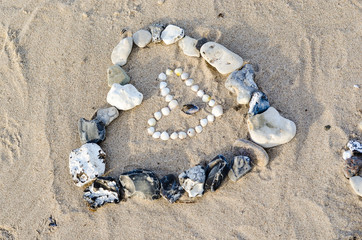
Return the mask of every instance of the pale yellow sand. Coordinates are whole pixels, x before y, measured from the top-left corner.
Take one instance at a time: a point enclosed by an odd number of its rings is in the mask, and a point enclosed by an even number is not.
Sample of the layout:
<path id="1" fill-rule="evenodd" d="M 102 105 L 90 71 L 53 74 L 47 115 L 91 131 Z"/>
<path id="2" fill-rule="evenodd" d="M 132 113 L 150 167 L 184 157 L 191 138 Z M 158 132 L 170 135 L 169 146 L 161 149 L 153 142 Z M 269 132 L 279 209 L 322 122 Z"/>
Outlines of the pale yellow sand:
<path id="1" fill-rule="evenodd" d="M 362 239 L 362 201 L 352 190 L 342 172 L 341 149 L 351 137 L 361 137 L 358 127 L 361 117 L 361 89 L 354 89 L 353 84 L 362 85 L 362 40 L 362 6 L 360 1 L 256 1 L 184 1 L 168 0 L 162 5 L 158 5 L 156 0 L 97 1 L 91 0 L 27 1 L 4 0 L 0 5 L 0 216 L 0 239 L 265 239 Z M 125 203 L 108 205 L 95 212 L 90 212 L 82 198 L 82 189 L 73 185 L 68 168 L 68 156 L 71 150 L 80 146 L 76 123 L 80 117 L 90 118 L 96 108 L 106 105 L 106 95 L 109 89 L 106 80 L 106 68 L 111 65 L 110 56 L 113 47 L 118 43 L 121 30 L 125 28 L 135 31 L 157 21 L 175 24 L 185 29 L 187 35 L 195 38 L 206 37 L 222 44 L 259 68 L 255 81 L 268 96 L 272 105 L 297 124 L 297 136 L 290 143 L 267 150 L 272 160 L 267 168 L 257 167 L 237 183 L 228 182 L 215 193 L 208 193 L 193 204 L 170 204 L 162 199 L 154 202 L 132 199 Z M 177 46 L 150 45 L 145 49 L 134 48 L 125 69 L 130 74 L 132 83 L 145 95 L 143 105 L 124 113 L 107 128 L 107 140 L 100 145 L 107 153 L 107 170 L 113 169 L 109 175 L 115 176 L 134 167 L 142 167 L 154 170 L 160 177 L 167 173 L 178 173 L 202 161 L 209 161 L 219 153 L 231 158 L 231 144 L 238 138 L 247 138 L 246 119 L 247 107 L 236 110 L 236 97 L 228 93 L 224 86 L 225 78 L 207 65 L 203 60 L 184 56 Z M 172 142 L 155 141 L 146 134 L 146 120 L 164 104 L 158 92 L 157 75 L 168 67 L 180 66 L 190 72 L 196 82 L 223 103 L 226 109 L 225 115 L 203 133 L 191 140 Z M 160 127 L 176 129 L 193 125 L 197 120 L 176 113 L 161 121 Z M 189 89 L 175 79 L 170 79 L 171 89 L 182 104 L 196 99 Z M 59 226 L 51 230 L 48 225 L 51 214 Z M 331 130 L 325 131 L 324 125 L 331 125 Z"/>

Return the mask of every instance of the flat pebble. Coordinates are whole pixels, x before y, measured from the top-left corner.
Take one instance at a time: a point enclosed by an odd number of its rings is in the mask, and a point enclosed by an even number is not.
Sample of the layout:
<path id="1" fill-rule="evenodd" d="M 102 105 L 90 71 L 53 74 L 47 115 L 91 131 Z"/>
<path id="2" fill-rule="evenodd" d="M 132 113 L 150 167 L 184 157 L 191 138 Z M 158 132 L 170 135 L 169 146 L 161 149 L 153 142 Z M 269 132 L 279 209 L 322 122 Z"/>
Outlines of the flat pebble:
<path id="1" fill-rule="evenodd" d="M 245 139 L 239 139 L 234 142 L 233 147 L 234 151 L 241 155 L 250 157 L 253 163 L 257 164 L 256 165 L 264 167 L 268 165 L 269 161 L 269 157 L 266 151 L 260 146 L 252 142 Z"/>
<path id="2" fill-rule="evenodd" d="M 196 134 L 197 133 L 201 133 L 203 130 L 202 126 L 199 125 L 195 127 Z"/>
<path id="3" fill-rule="evenodd" d="M 127 84 L 130 82 L 130 78 L 127 74 L 121 67 L 117 65 L 113 65 L 107 69 L 107 76 L 108 86 L 111 87 L 112 87 L 113 84 L 116 83 L 123 85 Z"/>
<path id="4" fill-rule="evenodd" d="M 92 118 L 93 119 L 97 119 L 102 122 L 103 122 L 105 126 L 107 126 L 114 120 L 119 116 L 119 111 L 114 107 L 110 107 L 108 108 L 102 108 L 97 110 L 97 111 Z"/>
<path id="5" fill-rule="evenodd" d="M 167 107 L 165 107 L 161 109 L 161 111 L 164 116 L 168 116 L 170 113 L 170 109 Z"/>
<path id="6" fill-rule="evenodd" d="M 89 121 L 83 118 L 79 119 L 78 128 L 80 137 L 80 141 L 82 144 L 89 143 L 96 143 L 100 142 L 104 140 L 106 136 L 106 130 L 105 125 L 101 120 L 97 119 L 91 120 Z"/>
<path id="7" fill-rule="evenodd" d="M 162 81 L 165 81 L 167 78 L 166 74 L 162 72 L 162 74 L 161 72 L 158 76 L 158 79 Z"/>
<path id="8" fill-rule="evenodd" d="M 170 93 L 170 89 L 166 87 L 162 89 L 161 90 L 161 96 L 165 97 L 166 96 Z"/>
<path id="9" fill-rule="evenodd" d="M 362 177 L 360 176 L 353 176 L 355 177 L 351 177 L 350 180 L 349 180 L 352 187 L 355 193 L 361 197 L 362 197 Z"/>
<path id="10" fill-rule="evenodd" d="M 185 55 L 193 57 L 200 57 L 200 53 L 198 49 L 196 48 L 197 40 L 192 38 L 188 36 L 186 36 L 178 42 L 178 44 L 181 49 Z"/>
<path id="11" fill-rule="evenodd" d="M 152 136 L 153 138 L 158 139 L 160 138 L 161 134 L 160 132 L 154 132 Z"/>
<path id="12" fill-rule="evenodd" d="M 169 107 L 171 110 L 175 109 L 178 105 L 178 104 L 177 100 L 173 100 L 169 102 Z"/>
<path id="13" fill-rule="evenodd" d="M 178 41 L 184 37 L 184 30 L 181 28 L 177 26 L 170 24 L 163 30 L 161 34 L 161 38 L 166 45 L 169 45 L 174 43 Z"/>
<path id="14" fill-rule="evenodd" d="M 157 121 L 161 119 L 162 117 L 162 113 L 158 111 L 159 112 L 155 112 L 154 115 L 154 117 Z"/>
<path id="15" fill-rule="evenodd" d="M 133 34 L 133 40 L 136 45 L 141 48 L 145 47 L 146 46 L 151 42 L 152 36 L 150 32 L 146 30 L 139 30 Z"/>
<path id="16" fill-rule="evenodd" d="M 203 127 L 207 126 L 208 122 L 208 120 L 206 119 L 201 119 L 200 121 L 200 125 Z"/>
<path id="17" fill-rule="evenodd" d="M 155 126 L 157 122 L 155 118 L 150 118 L 148 121 L 148 125 L 151 126 Z"/>
<path id="18" fill-rule="evenodd" d="M 197 92 L 199 90 L 199 86 L 197 85 L 193 85 L 192 87 L 191 85 L 191 89 L 193 92 Z"/>
<path id="19" fill-rule="evenodd" d="M 154 131 L 155 133 L 155 128 L 153 127 L 149 127 L 147 130 L 147 131 L 149 135 L 153 135 Z"/>
<path id="20" fill-rule="evenodd" d="M 185 81 L 185 85 L 188 86 L 192 86 L 193 82 L 194 82 L 193 79 L 188 79 Z"/>
<path id="21" fill-rule="evenodd" d="M 132 49 L 133 43 L 133 38 L 131 37 L 124 37 L 113 50 L 111 56 L 112 63 L 116 65 L 123 66 L 127 63 L 128 56 L 130 55 Z"/>
<path id="22" fill-rule="evenodd" d="M 168 102 L 169 102 L 173 100 L 173 96 L 169 94 L 167 96 L 166 94 L 165 101 Z"/>
<path id="23" fill-rule="evenodd" d="M 123 86 L 119 84 L 113 84 L 107 96 L 107 101 L 110 105 L 114 106 L 120 110 L 129 110 L 141 104 L 143 99 L 143 94 L 138 91 L 133 85 L 129 84 L 127 84 Z"/>
<path id="24" fill-rule="evenodd" d="M 195 129 L 191 128 L 190 127 L 187 131 L 187 135 L 190 137 L 192 137 L 196 135 L 196 133 Z"/>
<path id="25" fill-rule="evenodd" d="M 178 134 L 179 139 L 185 139 L 187 136 L 186 132 L 180 131 Z"/>
<path id="26" fill-rule="evenodd" d="M 235 156 L 233 160 L 232 166 L 228 174 L 228 175 L 230 179 L 231 180 L 235 182 L 238 180 L 252 169 L 251 162 L 250 158 L 247 156 Z"/>
<path id="27" fill-rule="evenodd" d="M 223 115 L 223 109 L 221 105 L 217 105 L 212 108 L 212 113 L 215 117 L 219 117 Z"/>
<path id="28" fill-rule="evenodd" d="M 171 139 L 174 140 L 178 138 L 179 136 L 180 135 L 176 132 L 173 132 L 170 136 Z"/>
<path id="29" fill-rule="evenodd" d="M 160 136 L 161 140 L 165 140 L 163 141 L 169 140 L 169 138 L 170 138 L 168 133 L 165 131 L 163 132 L 162 132 Z"/>

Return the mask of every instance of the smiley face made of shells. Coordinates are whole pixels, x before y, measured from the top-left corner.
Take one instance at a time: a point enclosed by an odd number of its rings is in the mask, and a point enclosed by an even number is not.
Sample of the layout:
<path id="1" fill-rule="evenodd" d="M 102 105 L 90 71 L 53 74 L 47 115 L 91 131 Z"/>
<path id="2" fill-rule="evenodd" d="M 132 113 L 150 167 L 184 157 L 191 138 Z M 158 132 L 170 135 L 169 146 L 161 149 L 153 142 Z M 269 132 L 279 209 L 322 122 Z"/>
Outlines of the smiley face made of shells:
<path id="1" fill-rule="evenodd" d="M 83 196 L 91 209 L 95 209 L 107 203 L 117 203 L 136 196 L 152 200 L 159 199 L 161 196 L 171 203 L 185 201 L 189 202 L 203 195 L 205 191 L 216 191 L 227 177 L 235 182 L 252 169 L 253 165 L 264 166 L 268 164 L 269 158 L 264 148 L 274 147 L 291 141 L 296 133 L 296 126 L 292 121 L 282 117 L 276 109 L 270 106 L 267 96 L 259 90 L 254 80 L 254 71 L 252 65 L 244 63 L 242 58 L 220 44 L 203 39 L 197 40 L 185 35 L 183 29 L 174 25 L 165 25 L 156 23 L 149 27 L 150 31 L 140 30 L 133 34 L 125 33 L 120 41 L 111 54 L 112 66 L 107 70 L 108 84 L 111 88 L 107 96 L 107 102 L 113 107 L 98 109 L 91 120 L 80 118 L 78 126 L 82 146 L 72 151 L 69 157 L 69 166 L 73 181 L 77 187 L 86 186 Z M 147 46 L 151 41 L 156 44 L 162 42 L 167 45 L 177 43 L 185 55 L 193 57 L 201 57 L 220 73 L 224 75 L 228 74 L 224 87 L 237 96 L 237 104 L 249 104 L 248 121 L 248 128 L 252 142 L 241 138 L 236 140 L 233 147 L 239 154 L 229 161 L 223 155 L 218 155 L 205 166 L 199 164 L 183 172 L 177 177 L 171 174 L 164 176 L 160 180 L 152 170 L 138 169 L 123 173 L 117 179 L 105 176 L 106 154 L 97 143 L 105 140 L 106 128 L 119 114 L 118 110 L 127 111 L 141 104 L 144 96 L 130 83 L 130 78 L 121 67 L 125 65 L 133 47 L 133 43 L 141 48 Z M 160 92 L 168 105 L 155 112 L 147 122 L 148 126 L 147 131 L 153 138 L 164 140 L 181 140 L 200 134 L 206 126 L 222 116 L 223 108 L 215 99 L 199 87 L 189 75 L 180 68 L 166 70 L 158 75 Z M 167 78 L 175 74 L 212 109 L 210 114 L 199 120 L 199 125 L 189 129 L 177 131 L 170 133 L 166 131 L 156 131 L 156 124 L 161 118 L 169 115 L 174 109 L 179 108 L 186 114 L 192 114 L 198 111 L 198 107 L 188 103 L 181 108 L 168 87 Z"/>

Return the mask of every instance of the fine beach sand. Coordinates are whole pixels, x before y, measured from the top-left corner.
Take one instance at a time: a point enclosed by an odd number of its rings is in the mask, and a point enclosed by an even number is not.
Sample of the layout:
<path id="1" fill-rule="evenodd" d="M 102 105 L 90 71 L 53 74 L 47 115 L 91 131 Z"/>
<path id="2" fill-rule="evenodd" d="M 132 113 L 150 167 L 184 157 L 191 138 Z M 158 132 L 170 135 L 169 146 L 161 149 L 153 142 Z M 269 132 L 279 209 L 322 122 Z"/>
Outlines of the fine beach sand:
<path id="1" fill-rule="evenodd" d="M 358 0 L 340 1 L 220 1 L 187 1 L 167 0 L 160 6 L 157 1 L 135 0 L 58 0 L 48 1 L 5 0 L 0 3 L 0 181 L 0 239 L 362 239 L 362 199 L 355 194 L 342 172 L 341 150 L 350 138 L 362 138 L 358 125 L 361 120 L 361 89 L 354 88 L 355 83 L 362 86 L 362 5 Z M 90 212 L 82 198 L 83 188 L 75 187 L 69 174 L 68 157 L 71 150 L 80 147 L 77 125 L 79 117 L 90 119 L 97 108 L 107 106 L 106 95 L 109 89 L 106 78 L 106 69 L 112 65 L 110 55 L 119 40 L 122 29 L 126 28 L 134 32 L 156 22 L 171 23 L 184 28 L 186 35 L 196 38 L 206 37 L 223 45 L 254 65 L 257 70 L 255 82 L 267 95 L 271 104 L 285 117 L 297 124 L 297 136 L 287 144 L 266 150 L 272 160 L 267 167 L 256 167 L 237 183 L 227 182 L 214 193 L 207 193 L 195 203 L 170 204 L 164 200 L 150 201 L 135 198 L 119 204 L 109 204 L 95 212 Z M 142 105 L 121 114 L 107 129 L 107 140 L 99 144 L 107 154 L 106 170 L 109 176 L 117 176 L 124 171 L 139 167 L 154 170 L 160 177 L 169 173 L 178 174 L 192 166 L 221 154 L 231 159 L 233 142 L 239 138 L 248 138 L 246 123 L 247 106 L 237 107 L 235 95 L 230 94 L 224 86 L 226 76 L 221 75 L 201 58 L 186 57 L 176 45 L 151 44 L 145 49 L 134 48 L 124 68 L 131 77 L 131 82 L 145 96 Z M 147 119 L 165 104 L 159 95 L 157 75 L 168 67 L 182 67 L 205 89 L 225 106 L 225 114 L 196 138 L 180 141 L 156 141 L 146 134 Z M 187 117 L 177 112 L 160 121 L 159 128 L 179 130 L 196 124 L 197 118 Z M 169 82 L 175 97 L 183 104 L 198 101 L 193 93 L 174 77 Z M 57 227 L 49 227 L 49 216 L 56 220 Z M 331 125 L 330 130 L 325 130 L 325 125 Z"/>

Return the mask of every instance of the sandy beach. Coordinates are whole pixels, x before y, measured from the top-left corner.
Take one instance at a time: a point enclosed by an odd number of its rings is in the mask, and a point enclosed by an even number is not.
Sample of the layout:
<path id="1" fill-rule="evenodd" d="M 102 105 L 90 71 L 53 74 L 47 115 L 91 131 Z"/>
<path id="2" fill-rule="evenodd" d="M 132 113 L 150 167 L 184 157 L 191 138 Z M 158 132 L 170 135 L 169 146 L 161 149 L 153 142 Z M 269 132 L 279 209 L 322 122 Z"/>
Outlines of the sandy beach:
<path id="1" fill-rule="evenodd" d="M 362 133 L 358 126 L 362 119 L 362 3 L 356 0 L 342 1 L 230 1 L 185 1 L 167 0 L 161 5 L 157 1 L 135 0 L 112 1 L 81 0 L 2 0 L 0 6 L 0 153 L 0 239 L 247 239 L 362 239 L 362 198 L 355 194 L 343 173 L 342 149 L 351 138 L 362 138 Z M 185 29 L 185 34 L 196 39 L 204 37 L 223 45 L 253 65 L 256 70 L 255 82 L 268 97 L 271 104 L 285 117 L 295 122 L 297 129 L 296 137 L 287 144 L 267 149 L 270 159 L 268 167 L 256 167 L 238 182 L 227 181 L 215 192 L 208 192 L 193 203 L 169 203 L 163 199 L 152 201 L 134 198 L 119 204 L 109 204 L 92 213 L 82 198 L 84 188 L 75 186 L 69 172 L 69 153 L 80 146 L 78 127 L 79 117 L 90 119 L 98 108 L 108 106 L 106 97 L 109 90 L 106 69 L 112 65 L 110 55 L 119 41 L 122 28 L 135 32 L 157 22 L 176 25 Z M 248 106 L 238 106 L 234 96 L 224 86 L 227 75 L 220 74 L 203 59 L 185 56 L 177 44 L 169 45 L 151 43 L 145 48 L 134 47 L 124 68 L 131 78 L 131 82 L 144 96 L 142 104 L 131 110 L 121 112 L 119 117 L 107 128 L 106 140 L 99 145 L 106 153 L 106 171 L 108 176 L 117 177 L 125 171 L 140 167 L 153 170 L 159 177 L 172 173 L 177 175 L 200 162 L 208 162 L 220 153 L 232 160 L 234 141 L 241 138 L 249 139 L 247 124 Z M 191 74 L 194 80 L 224 106 L 224 115 L 202 133 L 194 138 L 177 141 L 158 141 L 147 135 L 147 119 L 165 103 L 160 97 L 157 76 L 168 68 L 180 67 Z M 198 119 L 177 112 L 160 121 L 159 128 L 178 129 L 195 125 Z M 176 98 L 183 102 L 199 101 L 180 81 L 169 79 Z M 50 218 L 56 221 L 56 226 L 50 226 Z"/>

